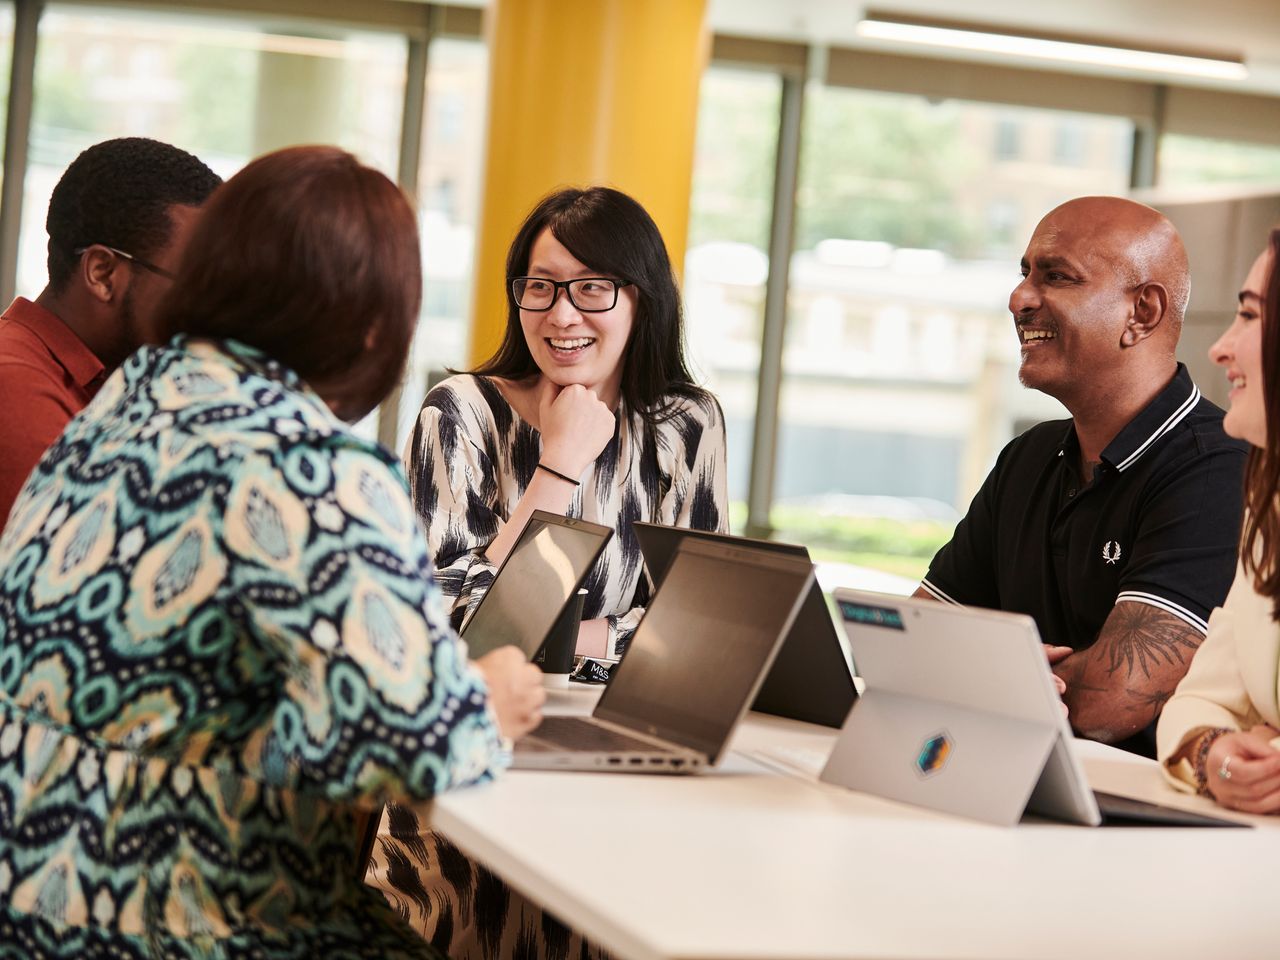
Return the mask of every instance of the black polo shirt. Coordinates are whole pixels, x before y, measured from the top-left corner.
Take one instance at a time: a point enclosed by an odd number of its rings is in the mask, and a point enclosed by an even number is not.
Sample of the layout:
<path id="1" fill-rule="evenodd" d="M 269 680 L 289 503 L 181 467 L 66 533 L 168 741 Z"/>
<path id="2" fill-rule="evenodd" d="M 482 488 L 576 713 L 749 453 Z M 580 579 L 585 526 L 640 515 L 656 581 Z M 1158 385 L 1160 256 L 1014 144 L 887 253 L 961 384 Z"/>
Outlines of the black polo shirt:
<path id="1" fill-rule="evenodd" d="M 1241 518 L 1246 445 L 1223 434 L 1223 412 L 1202 395 L 1181 363 L 1172 381 L 1107 446 L 1089 484 L 1080 484 L 1080 451 L 1072 420 L 1042 422 L 1007 444 L 951 540 L 935 556 L 922 586 L 937 600 L 1031 614 L 1045 643 L 1082 649 L 1092 644 L 1117 601 L 1145 602 L 1172 613 L 1203 634 L 1210 611 L 1224 601 L 1235 572 Z"/>

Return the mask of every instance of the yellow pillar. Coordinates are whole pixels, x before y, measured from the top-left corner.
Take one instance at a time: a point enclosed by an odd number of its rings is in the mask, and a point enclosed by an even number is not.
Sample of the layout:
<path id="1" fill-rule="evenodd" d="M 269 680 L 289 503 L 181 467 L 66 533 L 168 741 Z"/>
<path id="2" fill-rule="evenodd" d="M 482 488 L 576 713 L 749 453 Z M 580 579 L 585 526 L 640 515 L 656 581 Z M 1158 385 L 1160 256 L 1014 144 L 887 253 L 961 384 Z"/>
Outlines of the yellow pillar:
<path id="1" fill-rule="evenodd" d="M 686 246 L 699 83 L 710 49 L 705 22 L 706 0 L 494 0 L 488 11 L 490 75 L 487 139 L 471 323 L 470 360 L 477 363 L 491 355 L 501 338 L 506 319 L 505 260 L 507 249 L 522 219 L 541 197 L 563 186 L 609 185 L 633 195 L 654 216 L 677 270 L 682 268 Z"/>

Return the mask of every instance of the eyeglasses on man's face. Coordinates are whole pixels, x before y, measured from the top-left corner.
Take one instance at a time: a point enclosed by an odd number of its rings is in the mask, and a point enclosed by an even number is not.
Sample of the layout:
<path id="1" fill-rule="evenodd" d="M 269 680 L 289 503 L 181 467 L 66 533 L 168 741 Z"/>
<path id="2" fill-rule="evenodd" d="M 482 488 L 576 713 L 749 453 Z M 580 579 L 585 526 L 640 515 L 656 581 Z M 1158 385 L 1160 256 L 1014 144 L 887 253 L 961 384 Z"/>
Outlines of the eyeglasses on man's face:
<path id="1" fill-rule="evenodd" d="M 518 277 L 511 280 L 511 294 L 516 305 L 521 309 L 536 312 L 543 312 L 551 310 L 560 291 L 564 289 L 572 305 L 581 312 L 607 312 L 616 306 L 620 288 L 630 285 L 631 281 L 621 281 L 600 277 L 590 277 L 561 281 L 538 277 Z"/>
<path id="2" fill-rule="evenodd" d="M 92 247 L 100 247 L 138 267 L 173 281 L 175 276 L 172 272 L 117 248 L 102 244 L 92 244 L 77 248 L 72 251 L 73 256 L 80 257 Z"/>

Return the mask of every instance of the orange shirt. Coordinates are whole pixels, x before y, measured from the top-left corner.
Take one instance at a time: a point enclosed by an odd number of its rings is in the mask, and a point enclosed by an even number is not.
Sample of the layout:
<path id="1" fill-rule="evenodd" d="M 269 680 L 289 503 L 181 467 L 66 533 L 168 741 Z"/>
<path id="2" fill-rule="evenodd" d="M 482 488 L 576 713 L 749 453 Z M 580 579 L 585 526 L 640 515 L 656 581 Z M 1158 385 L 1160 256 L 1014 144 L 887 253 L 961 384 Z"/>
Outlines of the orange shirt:
<path id="1" fill-rule="evenodd" d="M 104 380 L 105 367 L 86 345 L 55 315 L 25 298 L 17 298 L 0 318 L 0 532 L 30 472 L 62 432 L 68 422 L 88 404 Z"/>

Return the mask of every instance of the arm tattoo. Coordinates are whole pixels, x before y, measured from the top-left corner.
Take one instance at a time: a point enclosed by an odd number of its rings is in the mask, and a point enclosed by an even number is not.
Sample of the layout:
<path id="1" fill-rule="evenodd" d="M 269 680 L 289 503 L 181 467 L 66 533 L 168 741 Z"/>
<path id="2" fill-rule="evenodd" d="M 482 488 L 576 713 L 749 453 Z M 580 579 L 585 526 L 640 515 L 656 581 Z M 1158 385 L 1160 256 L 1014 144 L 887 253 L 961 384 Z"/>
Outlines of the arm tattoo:
<path id="1" fill-rule="evenodd" d="M 1127 601 L 1115 604 L 1095 644 L 1066 659 L 1055 669 L 1067 683 L 1067 696 L 1072 712 L 1071 723 L 1086 736 L 1107 741 L 1122 739 L 1149 724 L 1159 713 L 1177 685 L 1202 639 L 1200 633 L 1176 616 L 1152 605 Z"/>
<path id="2" fill-rule="evenodd" d="M 1105 632 L 1109 635 L 1104 650 L 1100 651 L 1107 659 L 1106 670 L 1112 676 L 1124 666 L 1126 677 L 1133 677 L 1137 669 L 1147 679 L 1151 678 L 1153 669 L 1185 663 L 1198 647 L 1200 638 L 1189 634 L 1187 624 L 1178 618 L 1158 608 L 1145 603 L 1125 602 L 1114 606 Z"/>
<path id="3" fill-rule="evenodd" d="M 1172 694 L 1172 690 L 1165 689 L 1150 691 L 1145 691 L 1128 688 L 1126 692 L 1136 705 L 1148 708 L 1157 716 Z"/>

